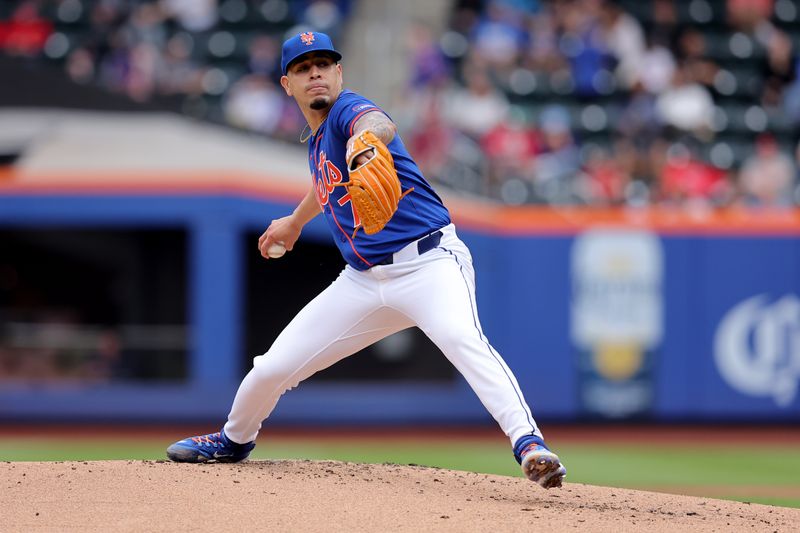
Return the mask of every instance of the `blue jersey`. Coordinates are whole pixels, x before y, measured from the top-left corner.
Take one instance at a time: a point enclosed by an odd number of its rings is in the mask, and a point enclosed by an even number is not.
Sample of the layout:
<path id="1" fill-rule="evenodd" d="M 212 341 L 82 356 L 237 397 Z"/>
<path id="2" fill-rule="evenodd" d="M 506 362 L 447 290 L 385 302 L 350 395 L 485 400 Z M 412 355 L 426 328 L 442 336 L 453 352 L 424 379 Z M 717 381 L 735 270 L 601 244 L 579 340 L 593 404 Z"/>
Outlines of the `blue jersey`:
<path id="1" fill-rule="evenodd" d="M 327 117 L 309 141 L 309 162 L 313 178 L 316 195 L 334 237 L 335 242 L 347 263 L 358 270 L 366 270 L 413 241 L 450 223 L 449 213 L 413 160 L 398 135 L 388 144 L 403 191 L 413 187 L 413 191 L 401 200 L 397 211 L 384 229 L 374 235 L 368 235 L 361 229 L 352 237 L 356 223 L 351 201 L 346 189 L 335 185 L 347 180 L 346 145 L 353 132 L 355 122 L 366 113 L 382 110 L 372 102 L 353 92 L 344 90 L 331 108 Z"/>

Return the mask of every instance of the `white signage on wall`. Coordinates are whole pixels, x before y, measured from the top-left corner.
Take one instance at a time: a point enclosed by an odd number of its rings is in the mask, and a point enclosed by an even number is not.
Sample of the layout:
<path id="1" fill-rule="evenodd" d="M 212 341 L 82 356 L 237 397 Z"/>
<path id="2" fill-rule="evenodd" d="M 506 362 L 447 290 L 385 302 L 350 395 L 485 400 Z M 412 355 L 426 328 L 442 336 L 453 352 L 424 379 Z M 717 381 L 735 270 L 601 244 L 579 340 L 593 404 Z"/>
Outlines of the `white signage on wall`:
<path id="1" fill-rule="evenodd" d="M 796 396 L 800 377 L 800 298 L 793 294 L 786 295 L 770 304 L 767 295 L 761 294 L 745 300 L 729 310 L 721 320 L 716 332 L 714 342 L 714 359 L 720 374 L 729 386 L 743 394 L 758 397 L 772 397 L 778 406 L 789 406 Z"/>
<path id="2" fill-rule="evenodd" d="M 661 244 L 657 236 L 649 232 L 622 230 L 598 230 L 590 230 L 578 237 L 574 245 L 572 263 L 574 289 L 573 293 L 571 331 L 573 341 L 580 347 L 590 349 L 605 343 L 632 343 L 643 349 L 652 349 L 658 345 L 662 337 L 662 298 L 663 254 Z"/>

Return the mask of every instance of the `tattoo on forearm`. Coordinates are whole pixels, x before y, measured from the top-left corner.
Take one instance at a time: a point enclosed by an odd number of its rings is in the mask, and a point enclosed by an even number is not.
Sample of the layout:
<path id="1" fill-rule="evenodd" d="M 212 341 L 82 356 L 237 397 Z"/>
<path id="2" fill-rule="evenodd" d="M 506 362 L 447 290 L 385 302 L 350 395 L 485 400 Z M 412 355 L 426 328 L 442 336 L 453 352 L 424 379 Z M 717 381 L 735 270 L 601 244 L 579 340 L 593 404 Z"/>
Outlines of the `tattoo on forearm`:
<path id="1" fill-rule="evenodd" d="M 393 122 L 387 116 L 380 112 L 370 112 L 358 119 L 354 128 L 354 133 L 359 133 L 366 130 L 370 131 L 387 145 L 396 135 L 396 128 Z"/>

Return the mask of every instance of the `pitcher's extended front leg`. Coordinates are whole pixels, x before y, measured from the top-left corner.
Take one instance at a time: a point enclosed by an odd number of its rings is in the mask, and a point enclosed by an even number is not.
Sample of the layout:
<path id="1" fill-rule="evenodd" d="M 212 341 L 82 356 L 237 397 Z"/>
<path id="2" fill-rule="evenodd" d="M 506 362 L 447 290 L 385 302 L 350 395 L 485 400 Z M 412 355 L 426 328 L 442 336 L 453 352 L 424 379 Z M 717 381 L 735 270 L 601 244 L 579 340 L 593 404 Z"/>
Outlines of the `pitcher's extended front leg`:
<path id="1" fill-rule="evenodd" d="M 361 274 L 345 272 L 329 287 L 307 305 L 280 334 L 266 354 L 254 358 L 254 365 L 239 387 L 224 430 L 233 441 L 245 443 L 255 440 L 262 422 L 273 410 L 281 395 L 315 373 L 389 335 L 413 325 L 408 318 L 393 310 L 383 307 L 373 282 Z"/>

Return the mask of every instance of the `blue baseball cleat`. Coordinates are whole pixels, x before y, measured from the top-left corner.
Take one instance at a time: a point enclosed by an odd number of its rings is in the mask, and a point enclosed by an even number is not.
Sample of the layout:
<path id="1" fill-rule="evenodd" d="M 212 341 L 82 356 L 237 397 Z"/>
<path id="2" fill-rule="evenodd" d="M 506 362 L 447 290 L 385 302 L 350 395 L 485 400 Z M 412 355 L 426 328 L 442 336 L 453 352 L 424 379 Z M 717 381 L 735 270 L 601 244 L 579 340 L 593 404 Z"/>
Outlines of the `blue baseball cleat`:
<path id="1" fill-rule="evenodd" d="M 201 463 L 212 462 L 237 463 L 246 459 L 255 446 L 255 442 L 239 444 L 228 439 L 223 430 L 216 433 L 186 438 L 169 446 L 166 453 L 169 459 L 176 462 Z"/>
<path id="2" fill-rule="evenodd" d="M 566 469 L 556 454 L 549 450 L 542 439 L 534 435 L 527 435 L 520 438 L 514 446 L 514 455 L 527 478 L 537 483 L 545 489 L 560 487 L 566 474 Z"/>

